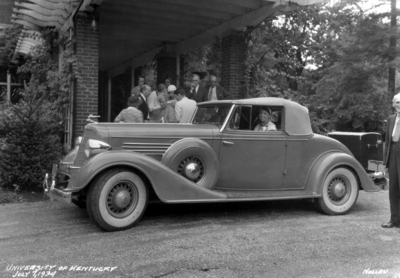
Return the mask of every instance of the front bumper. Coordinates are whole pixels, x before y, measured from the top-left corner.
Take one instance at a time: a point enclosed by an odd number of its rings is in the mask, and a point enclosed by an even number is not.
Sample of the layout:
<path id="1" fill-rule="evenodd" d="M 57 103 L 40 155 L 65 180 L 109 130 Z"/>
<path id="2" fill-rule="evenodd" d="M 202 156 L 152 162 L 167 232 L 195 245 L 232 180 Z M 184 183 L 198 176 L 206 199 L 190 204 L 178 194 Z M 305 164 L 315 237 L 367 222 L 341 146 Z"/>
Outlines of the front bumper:
<path id="1" fill-rule="evenodd" d="M 61 189 L 56 188 L 56 180 L 58 170 L 58 166 L 55 164 L 53 164 L 52 173 L 50 179 L 48 173 L 45 174 L 45 176 L 43 184 L 44 191 L 46 195 L 50 198 L 51 202 L 54 200 L 58 200 L 63 201 L 69 204 L 72 202 L 72 192 L 66 192 Z"/>

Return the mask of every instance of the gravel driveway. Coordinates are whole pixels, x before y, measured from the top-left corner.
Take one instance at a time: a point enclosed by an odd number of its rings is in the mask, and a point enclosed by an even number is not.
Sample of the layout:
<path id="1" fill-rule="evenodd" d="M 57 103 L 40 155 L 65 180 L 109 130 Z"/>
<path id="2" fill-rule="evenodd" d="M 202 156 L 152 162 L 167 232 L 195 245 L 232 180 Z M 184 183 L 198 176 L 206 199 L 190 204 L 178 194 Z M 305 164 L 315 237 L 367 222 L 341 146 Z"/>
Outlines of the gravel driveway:
<path id="1" fill-rule="evenodd" d="M 13 204 L 0 206 L 0 277 L 63 277 L 252 277 L 400 277 L 400 229 L 381 229 L 380 224 L 389 218 L 388 190 L 370 194 L 361 191 L 356 205 L 348 215 L 332 217 L 317 213 L 311 201 L 290 201 L 189 205 L 174 205 L 150 204 L 142 220 L 137 227 L 122 232 L 106 233 L 90 222 L 85 210 L 58 202 L 52 205 L 48 202 Z"/>

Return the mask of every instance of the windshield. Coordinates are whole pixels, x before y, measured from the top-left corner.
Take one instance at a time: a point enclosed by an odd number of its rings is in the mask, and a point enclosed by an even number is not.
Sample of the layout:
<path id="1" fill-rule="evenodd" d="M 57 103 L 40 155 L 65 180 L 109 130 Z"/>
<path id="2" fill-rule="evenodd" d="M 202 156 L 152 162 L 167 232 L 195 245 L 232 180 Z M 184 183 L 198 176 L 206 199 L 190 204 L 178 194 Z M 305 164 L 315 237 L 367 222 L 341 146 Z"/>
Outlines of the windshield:
<path id="1" fill-rule="evenodd" d="M 220 127 L 222 126 L 226 117 L 227 116 L 232 105 L 230 104 L 228 105 L 216 105 L 202 106 L 198 107 L 198 109 L 195 115 L 193 122 L 193 124 L 212 124 L 217 126 Z"/>

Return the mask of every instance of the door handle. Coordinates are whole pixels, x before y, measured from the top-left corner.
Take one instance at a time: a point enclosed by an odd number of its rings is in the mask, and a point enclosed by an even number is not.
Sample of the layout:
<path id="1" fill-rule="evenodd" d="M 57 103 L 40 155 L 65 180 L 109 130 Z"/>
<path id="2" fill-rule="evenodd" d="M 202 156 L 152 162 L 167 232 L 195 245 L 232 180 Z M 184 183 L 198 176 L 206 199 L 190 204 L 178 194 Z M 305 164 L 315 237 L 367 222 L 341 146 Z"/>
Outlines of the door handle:
<path id="1" fill-rule="evenodd" d="M 227 141 L 223 141 L 223 144 L 228 145 L 234 145 L 234 143 L 232 142 Z"/>

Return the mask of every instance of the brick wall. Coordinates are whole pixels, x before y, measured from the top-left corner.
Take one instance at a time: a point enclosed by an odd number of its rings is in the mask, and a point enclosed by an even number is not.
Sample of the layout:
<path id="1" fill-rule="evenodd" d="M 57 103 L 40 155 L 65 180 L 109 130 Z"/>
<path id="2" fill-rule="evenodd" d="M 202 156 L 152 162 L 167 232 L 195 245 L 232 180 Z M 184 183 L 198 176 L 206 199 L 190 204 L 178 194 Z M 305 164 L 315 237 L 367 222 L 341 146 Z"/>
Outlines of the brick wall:
<path id="1" fill-rule="evenodd" d="M 77 81 L 75 98 L 74 121 L 74 136 L 78 136 L 82 134 L 84 126 L 88 123 L 86 120 L 89 114 L 98 115 L 98 87 L 99 73 L 98 30 L 94 32 L 91 27 L 92 17 L 88 18 L 84 13 L 80 13 L 77 18 L 76 35 L 76 53 L 79 64 L 80 62 L 79 69 L 81 80 Z"/>
<path id="2" fill-rule="evenodd" d="M 221 81 L 221 85 L 227 90 L 235 97 L 237 97 L 242 89 L 244 84 L 244 80 L 245 64 L 244 65 L 246 46 L 244 37 L 243 32 L 235 31 L 231 31 L 223 37 L 222 42 L 222 64 Z"/>
<path id="3" fill-rule="evenodd" d="M 176 63 L 176 55 L 172 54 L 169 54 L 165 53 L 167 54 L 162 54 L 157 60 L 157 85 L 160 83 L 164 83 L 165 78 L 167 77 L 171 77 L 172 79 L 172 84 L 177 84 L 176 82 L 177 77 L 176 70 L 177 70 Z"/>
<path id="4" fill-rule="evenodd" d="M 0 25 L 1 23 L 6 24 L 11 24 L 12 9 L 14 6 L 14 0 L 1 0 L 0 3 Z"/>

